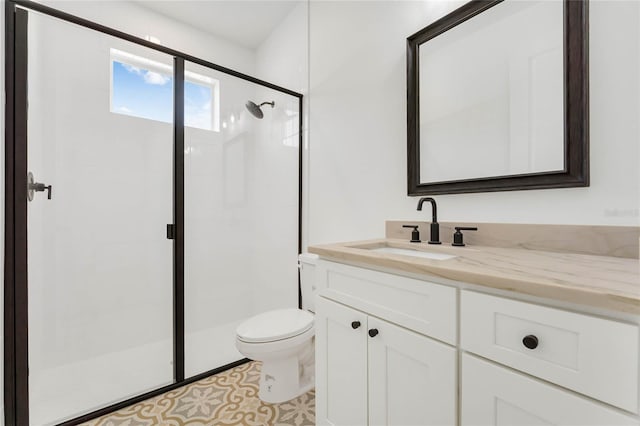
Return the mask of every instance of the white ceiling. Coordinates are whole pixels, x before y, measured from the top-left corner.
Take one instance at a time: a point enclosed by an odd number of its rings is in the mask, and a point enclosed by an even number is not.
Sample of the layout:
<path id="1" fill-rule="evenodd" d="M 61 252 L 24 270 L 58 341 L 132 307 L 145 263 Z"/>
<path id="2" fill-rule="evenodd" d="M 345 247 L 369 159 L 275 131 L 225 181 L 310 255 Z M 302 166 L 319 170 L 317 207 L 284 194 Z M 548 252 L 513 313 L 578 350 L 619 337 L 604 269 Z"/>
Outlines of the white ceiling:
<path id="1" fill-rule="evenodd" d="M 199 29 L 247 48 L 254 49 L 260 45 L 282 21 L 300 0 L 189 0 L 136 0 L 136 3 L 144 7 Z"/>

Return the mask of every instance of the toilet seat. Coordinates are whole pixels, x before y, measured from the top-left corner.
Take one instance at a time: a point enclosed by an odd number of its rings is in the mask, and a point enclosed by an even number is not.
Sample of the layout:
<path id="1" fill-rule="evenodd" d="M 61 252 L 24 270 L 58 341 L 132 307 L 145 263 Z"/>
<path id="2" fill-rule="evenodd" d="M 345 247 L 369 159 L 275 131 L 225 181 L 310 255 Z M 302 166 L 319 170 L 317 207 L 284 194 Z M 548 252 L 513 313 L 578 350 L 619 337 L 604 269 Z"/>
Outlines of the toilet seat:
<path id="1" fill-rule="evenodd" d="M 249 343 L 267 343 L 286 339 L 294 337 L 304 333 L 313 327 L 313 322 L 314 318 L 312 314 L 304 310 L 293 308 L 268 311 L 248 319 L 238 326 L 236 332 L 238 340 Z"/>

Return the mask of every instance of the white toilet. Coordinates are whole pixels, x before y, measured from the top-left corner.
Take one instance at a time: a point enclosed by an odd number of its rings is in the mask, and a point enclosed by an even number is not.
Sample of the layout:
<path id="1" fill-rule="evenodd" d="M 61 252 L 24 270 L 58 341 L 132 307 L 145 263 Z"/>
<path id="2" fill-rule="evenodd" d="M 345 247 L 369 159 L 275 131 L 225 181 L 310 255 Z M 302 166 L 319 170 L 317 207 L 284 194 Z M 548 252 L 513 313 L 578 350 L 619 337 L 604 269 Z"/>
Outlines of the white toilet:
<path id="1" fill-rule="evenodd" d="M 249 318 L 238 326 L 236 332 L 236 348 L 249 359 L 263 361 L 260 380 L 259 399 L 269 403 L 278 403 L 290 400 L 312 389 L 315 385 L 314 326 L 315 267 L 318 256 L 306 253 L 299 255 L 300 274 L 303 309 L 290 308 L 269 311 Z"/>

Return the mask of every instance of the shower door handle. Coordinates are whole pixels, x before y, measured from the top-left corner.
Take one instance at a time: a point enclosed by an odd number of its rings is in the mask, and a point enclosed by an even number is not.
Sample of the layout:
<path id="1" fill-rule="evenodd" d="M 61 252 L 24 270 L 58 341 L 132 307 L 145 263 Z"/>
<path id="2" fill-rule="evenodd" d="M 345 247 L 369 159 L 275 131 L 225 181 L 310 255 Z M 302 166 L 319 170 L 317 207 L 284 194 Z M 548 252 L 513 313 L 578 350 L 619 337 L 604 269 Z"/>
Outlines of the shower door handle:
<path id="1" fill-rule="evenodd" d="M 28 172 L 28 200 L 30 201 L 34 200 L 35 192 L 42 192 L 47 191 L 47 199 L 52 200 L 52 185 L 47 185 L 43 183 L 35 182 L 35 180 L 32 172 Z"/>
<path id="2" fill-rule="evenodd" d="M 176 226 L 173 224 L 167 224 L 166 233 L 167 240 L 168 239 L 176 240 Z"/>

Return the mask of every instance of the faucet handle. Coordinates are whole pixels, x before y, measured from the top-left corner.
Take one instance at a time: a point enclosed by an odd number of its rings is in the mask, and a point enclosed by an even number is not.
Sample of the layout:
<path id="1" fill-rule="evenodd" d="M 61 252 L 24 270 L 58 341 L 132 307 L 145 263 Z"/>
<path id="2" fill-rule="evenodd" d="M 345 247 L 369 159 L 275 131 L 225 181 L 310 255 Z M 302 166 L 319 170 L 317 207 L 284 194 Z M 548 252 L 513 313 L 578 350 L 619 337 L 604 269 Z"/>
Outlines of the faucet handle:
<path id="1" fill-rule="evenodd" d="M 476 227 L 454 227 L 455 231 L 453 238 L 452 246 L 464 246 L 462 230 L 469 231 L 476 231 L 479 229 Z"/>
<path id="2" fill-rule="evenodd" d="M 421 243 L 420 236 L 418 229 L 418 225 L 402 225 L 403 228 L 413 228 L 413 230 L 411 234 L 411 238 L 410 242 L 415 243 Z"/>

